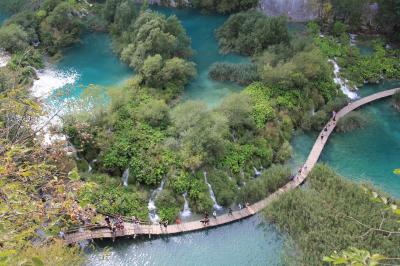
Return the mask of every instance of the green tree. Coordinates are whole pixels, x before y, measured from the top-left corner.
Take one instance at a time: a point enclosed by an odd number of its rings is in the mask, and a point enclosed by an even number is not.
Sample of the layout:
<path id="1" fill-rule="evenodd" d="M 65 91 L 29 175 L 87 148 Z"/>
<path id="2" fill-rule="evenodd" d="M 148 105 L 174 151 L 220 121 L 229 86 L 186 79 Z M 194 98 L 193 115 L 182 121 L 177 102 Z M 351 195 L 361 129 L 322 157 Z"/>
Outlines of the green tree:
<path id="1" fill-rule="evenodd" d="M 260 53 L 265 49 L 272 45 L 283 43 L 288 44 L 290 40 L 287 25 L 287 21 L 285 17 L 268 17 L 258 11 L 247 11 L 231 15 L 222 27 L 217 30 L 217 35 L 221 51 L 225 53 L 230 52 L 235 52 L 247 55 L 253 55 L 257 53 Z"/>
<path id="2" fill-rule="evenodd" d="M 379 0 L 379 9 L 377 19 L 382 30 L 388 37 L 388 38 L 392 39 L 396 41 L 400 41 L 400 0 Z"/>
<path id="3" fill-rule="evenodd" d="M 76 14 L 77 13 L 73 6 L 67 2 L 62 2 L 54 8 L 54 9 L 45 20 L 41 22 L 40 29 L 40 34 L 41 40 L 44 44 L 50 54 L 54 54 L 59 51 L 60 48 L 69 46 L 79 40 L 82 28 L 82 23 L 80 19 Z"/>
<path id="4" fill-rule="evenodd" d="M 26 49 L 29 45 L 28 40 L 28 36 L 26 32 L 19 26 L 14 24 L 11 24 L 0 28 L 0 47 L 12 53 Z"/>

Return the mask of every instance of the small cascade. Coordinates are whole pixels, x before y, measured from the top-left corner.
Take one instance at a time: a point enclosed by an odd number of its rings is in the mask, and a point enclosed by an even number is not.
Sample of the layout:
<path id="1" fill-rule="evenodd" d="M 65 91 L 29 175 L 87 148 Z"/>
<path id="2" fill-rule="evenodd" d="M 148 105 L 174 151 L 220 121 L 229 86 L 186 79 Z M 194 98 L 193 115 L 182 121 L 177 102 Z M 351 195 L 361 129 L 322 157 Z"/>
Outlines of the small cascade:
<path id="1" fill-rule="evenodd" d="M 349 34 L 350 40 L 350 44 L 351 46 L 355 46 L 357 43 L 357 34 Z"/>
<path id="2" fill-rule="evenodd" d="M 187 199 L 187 193 L 186 191 L 183 195 L 184 200 L 184 204 L 183 211 L 181 213 L 181 217 L 189 217 L 191 215 L 191 211 L 189 205 L 189 203 Z"/>
<path id="3" fill-rule="evenodd" d="M 95 159 L 90 162 L 89 163 L 88 169 L 88 173 L 91 173 L 92 172 L 94 163 L 98 162 L 97 161 L 97 159 Z"/>
<path id="4" fill-rule="evenodd" d="M 217 203 L 215 195 L 213 191 L 210 183 L 208 182 L 207 177 L 207 172 L 204 172 L 204 176 L 206 184 L 208 185 L 210 196 L 214 204 L 214 206 L 213 206 L 215 210 L 220 210 L 224 207 L 221 206 Z"/>
<path id="5" fill-rule="evenodd" d="M 129 172 L 129 166 L 123 173 L 122 177 L 123 183 L 123 184 L 126 188 L 128 185 L 128 181 L 130 173 Z"/>
<path id="6" fill-rule="evenodd" d="M 336 61 L 334 60 L 328 60 L 328 62 L 332 63 L 334 67 L 334 76 L 335 76 L 334 80 L 335 84 L 339 85 L 340 87 L 340 88 L 345 95 L 352 100 L 359 98 L 358 94 L 357 93 L 352 91 L 349 85 L 347 80 L 343 80 L 340 76 L 340 68 Z"/>
<path id="7" fill-rule="evenodd" d="M 255 167 L 253 167 L 255 175 L 255 177 L 257 177 L 261 175 L 261 171 L 260 171 Z"/>
<path id="8" fill-rule="evenodd" d="M 159 193 L 162 191 L 164 186 L 165 180 L 162 180 L 160 186 L 152 192 L 148 203 L 149 217 L 150 221 L 155 224 L 156 222 L 157 224 L 160 220 L 160 219 L 156 212 L 157 209 L 155 205 L 155 201 L 158 194 Z"/>

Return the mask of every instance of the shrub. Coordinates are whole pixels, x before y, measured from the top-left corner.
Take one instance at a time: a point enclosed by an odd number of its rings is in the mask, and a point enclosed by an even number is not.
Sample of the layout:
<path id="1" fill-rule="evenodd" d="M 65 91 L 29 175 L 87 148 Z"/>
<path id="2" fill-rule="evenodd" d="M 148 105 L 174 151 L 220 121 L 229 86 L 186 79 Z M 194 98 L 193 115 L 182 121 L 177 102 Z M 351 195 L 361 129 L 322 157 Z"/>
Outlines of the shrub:
<path id="1" fill-rule="evenodd" d="M 243 203 L 254 203 L 265 198 L 286 184 L 289 180 L 291 173 L 290 168 L 285 166 L 277 165 L 273 165 L 262 173 L 259 177 L 255 179 L 248 182 L 240 191 L 239 195 L 239 199 Z"/>
<path id="2" fill-rule="evenodd" d="M 178 200 L 178 196 L 173 194 L 171 190 L 167 189 L 162 190 L 157 196 L 156 201 L 155 203 L 158 209 L 158 213 L 161 220 L 164 221 L 168 221 L 170 223 L 174 222 L 179 213 L 182 205 L 183 207 L 183 202 L 180 200 Z"/>
<path id="3" fill-rule="evenodd" d="M 254 64 L 244 64 L 222 63 L 214 63 L 211 67 L 209 73 L 209 77 L 214 80 L 221 81 L 228 81 L 237 83 L 240 85 L 248 85 L 254 82 L 260 80 L 257 71 L 257 66 Z"/>
<path id="4" fill-rule="evenodd" d="M 91 182 L 85 184 L 78 194 L 81 205 L 84 206 L 91 204 L 95 206 L 97 210 L 103 213 L 114 215 L 118 214 L 129 217 L 134 216 L 139 217 L 143 220 L 148 220 L 147 199 L 146 195 L 138 191 L 135 191 L 132 187 L 128 188 L 120 187 L 122 186 L 112 180 L 111 183 L 103 183 L 99 184 Z"/>
<path id="5" fill-rule="evenodd" d="M 391 211 L 385 211 L 385 206 L 371 199 L 371 194 L 359 185 L 345 180 L 337 175 L 334 171 L 323 165 L 317 165 L 308 177 L 309 183 L 306 189 L 297 189 L 281 195 L 279 199 L 267 207 L 265 211 L 265 216 L 269 221 L 273 221 L 282 232 L 287 233 L 300 251 L 295 253 L 295 265 L 322 265 L 322 258 L 338 250 L 343 250 L 352 247 L 367 249 L 372 253 L 378 253 L 390 257 L 397 257 L 399 253 L 400 238 L 394 236 L 388 237 L 385 233 L 377 232 L 366 233 L 368 229 L 356 222 L 352 217 L 365 224 L 377 228 L 381 225 L 382 216 L 385 212 L 383 227 L 388 230 L 398 230 L 398 224 L 393 218 Z M 303 255 L 297 257 L 299 253 Z"/>
<path id="6" fill-rule="evenodd" d="M 286 18 L 282 17 L 268 17 L 258 11 L 246 11 L 248 12 L 243 12 L 232 15 L 225 23 L 222 27 L 217 30 L 217 35 L 221 51 L 225 53 L 234 52 L 246 55 L 253 55 L 262 51 L 272 45 L 282 43 L 289 44 L 289 35 Z"/>

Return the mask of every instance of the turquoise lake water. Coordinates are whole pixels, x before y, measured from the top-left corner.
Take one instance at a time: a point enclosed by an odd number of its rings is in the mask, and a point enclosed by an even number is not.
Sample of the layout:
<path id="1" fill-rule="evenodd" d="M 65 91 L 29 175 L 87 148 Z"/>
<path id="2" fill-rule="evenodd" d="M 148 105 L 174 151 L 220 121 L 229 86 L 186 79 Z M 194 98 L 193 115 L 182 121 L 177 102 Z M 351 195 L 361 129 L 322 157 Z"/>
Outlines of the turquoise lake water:
<path id="1" fill-rule="evenodd" d="M 211 14 L 205 15 L 196 10 L 186 9 L 173 9 L 156 7 L 155 10 L 166 15 L 176 15 L 182 23 L 192 41 L 192 47 L 195 51 L 193 61 L 197 64 L 198 74 L 197 79 L 190 83 L 185 90 L 184 99 L 199 100 L 205 101 L 211 106 L 215 105 L 225 96 L 235 91 L 239 91 L 243 88 L 231 83 L 217 82 L 208 78 L 208 72 L 211 65 L 216 62 L 226 62 L 237 63 L 250 62 L 247 57 L 232 54 L 224 55 L 219 53 L 218 43 L 215 37 L 215 30 L 224 24 L 228 16 L 224 16 L 215 14 Z"/>
<path id="2" fill-rule="evenodd" d="M 335 132 L 330 138 L 328 144 L 322 153 L 320 161 L 326 163 L 332 167 L 340 174 L 351 179 L 359 181 L 368 181 L 385 191 L 394 196 L 400 199 L 400 177 L 393 174 L 393 170 L 400 167 L 400 113 L 395 110 L 390 104 L 391 99 L 387 99 L 373 103 L 360 109 L 367 117 L 369 121 L 365 128 L 356 130 L 348 133 L 341 133 Z M 305 160 L 315 140 L 317 133 L 311 134 L 300 134 L 295 136 L 292 144 L 294 148 L 295 153 L 293 161 L 295 166 L 300 166 Z M 377 85 L 367 85 L 360 89 L 359 94 L 362 96 L 366 96 L 376 92 L 393 88 L 400 87 L 400 82 L 387 82 Z"/>
<path id="3" fill-rule="evenodd" d="M 101 242 L 98 247 L 98 250 L 102 250 L 107 244 L 112 247 L 109 257 L 104 258 L 98 253 L 92 253 L 89 257 L 88 265 L 98 266 L 119 265 L 161 265 L 165 266 L 186 265 L 225 265 L 229 266 L 256 265 L 266 265 L 273 266 L 279 264 L 283 243 L 282 237 L 276 231 L 272 226 L 264 223 L 259 215 L 225 226 L 207 231 L 204 231 L 149 241 L 143 240 L 119 240 L 114 243 L 106 242 Z"/>
<path id="4" fill-rule="evenodd" d="M 202 15 L 197 11 L 187 9 L 183 10 L 154 7 L 155 10 L 166 15 L 176 15 L 181 21 L 188 34 L 192 41 L 192 47 L 194 51 L 193 61 L 197 64 L 198 77 L 186 87 L 183 95 L 183 99 L 200 100 L 207 102 L 210 106 L 214 106 L 225 96 L 235 91 L 239 91 L 243 88 L 231 83 L 217 82 L 208 78 L 208 71 L 210 66 L 214 63 L 219 61 L 236 63 L 245 62 L 249 62 L 248 58 L 232 54 L 226 55 L 219 54 L 218 45 L 215 35 L 215 30 L 222 25 L 228 16 L 214 15 Z M 125 64 L 121 63 L 116 55 L 112 53 L 111 40 L 106 34 L 98 33 L 91 33 L 83 36 L 81 43 L 72 47 L 64 52 L 64 57 L 54 67 L 57 72 L 62 73 L 69 77 L 73 76 L 75 81 L 74 86 L 67 88 L 72 91 L 68 96 L 78 97 L 80 94 L 88 85 L 93 84 L 103 86 L 108 86 L 122 82 L 131 76 L 134 73 Z"/>
<path id="5" fill-rule="evenodd" d="M 4 21 L 8 18 L 9 18 L 9 15 L 1 12 L 0 10 L 0 25 L 3 24 Z"/>
<path id="6" fill-rule="evenodd" d="M 73 76 L 74 86 L 70 86 L 68 87 L 70 94 L 68 97 L 79 97 L 84 88 L 92 84 L 100 86 L 107 86 L 116 85 L 126 80 L 132 76 L 133 72 L 128 66 L 122 63 L 112 50 L 112 45 L 110 37 L 104 33 L 91 33 L 83 36 L 80 43 L 64 51 L 64 56 L 54 67 L 56 72 L 65 74 L 64 78 Z"/>
<path id="7" fill-rule="evenodd" d="M 103 261 L 101 253 L 91 253 L 89 265 L 239 265 L 278 265 L 283 243 L 282 238 L 271 225 L 261 223 L 261 217 L 257 216 L 240 222 L 208 231 L 149 241 L 137 240 L 116 241 L 113 245 L 112 256 Z M 345 134 L 341 133 L 333 134 L 320 160 L 327 163 L 344 176 L 357 180 L 369 180 L 395 196 L 400 197 L 400 178 L 392 174 L 393 168 L 400 168 L 400 115 L 391 108 L 388 100 L 372 104 L 362 109 L 370 119 L 368 126 L 364 129 Z M 90 84 L 108 86 L 120 83 L 132 76 L 133 71 L 121 62 L 111 49 L 111 41 L 108 35 L 101 33 L 92 33 L 83 36 L 81 43 L 65 51 L 65 56 L 51 70 L 44 73 L 42 77 L 49 80 L 42 85 L 52 84 L 54 80 L 65 79 L 60 85 L 74 80 L 71 92 L 72 96 L 77 96 Z M 225 96 L 234 91 L 239 91 L 243 88 L 236 85 L 212 81 L 208 77 L 208 70 L 212 63 L 219 61 L 232 62 L 249 62 L 248 58 L 235 55 L 222 55 L 218 53 L 218 45 L 213 32 L 226 20 L 227 16 L 213 15 L 203 15 L 193 10 L 176 10 L 157 8 L 157 10 L 165 14 L 176 14 L 192 39 L 192 46 L 196 53 L 193 58 L 198 68 L 198 78 L 185 88 L 184 98 L 206 101 L 210 105 L 216 105 Z M 302 165 L 315 139 L 316 134 L 300 134 L 293 139 L 294 152 L 294 165 Z M 364 86 L 359 93 L 364 96 L 374 92 L 400 86 L 400 82 L 387 82 L 373 86 Z M 100 242 L 100 249 L 110 242 Z M 292 25 L 293 30 L 299 25 Z"/>

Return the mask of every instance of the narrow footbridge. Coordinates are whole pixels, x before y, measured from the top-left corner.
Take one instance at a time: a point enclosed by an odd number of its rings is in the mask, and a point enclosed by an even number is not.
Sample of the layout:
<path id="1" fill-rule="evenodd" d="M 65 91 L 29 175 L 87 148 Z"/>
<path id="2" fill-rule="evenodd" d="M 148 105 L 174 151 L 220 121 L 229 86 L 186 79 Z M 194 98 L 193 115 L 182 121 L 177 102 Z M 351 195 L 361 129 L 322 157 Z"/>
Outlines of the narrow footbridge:
<path id="1" fill-rule="evenodd" d="M 65 240 L 67 244 L 75 243 L 86 240 L 126 237 L 147 236 L 149 237 L 154 236 L 169 235 L 197 231 L 215 227 L 231 223 L 251 216 L 263 209 L 282 194 L 298 187 L 303 183 L 317 162 L 328 139 L 336 126 L 336 122 L 347 114 L 356 109 L 371 102 L 391 96 L 400 91 L 400 88 L 380 92 L 360 99 L 349 104 L 336 114 L 336 121 L 332 118 L 327 124 L 325 129 L 323 129 L 316 140 L 314 145 L 303 167 L 292 181 L 288 182 L 287 184 L 264 199 L 254 204 L 240 210 L 235 211 L 231 214 L 226 214 L 219 216 L 215 219 L 211 217 L 209 224 L 205 226 L 200 220 L 178 224 L 170 225 L 166 228 L 159 225 L 149 224 L 136 224 L 124 222 L 124 230 L 118 230 L 114 233 L 105 225 L 85 227 L 67 232 L 65 235 Z"/>

